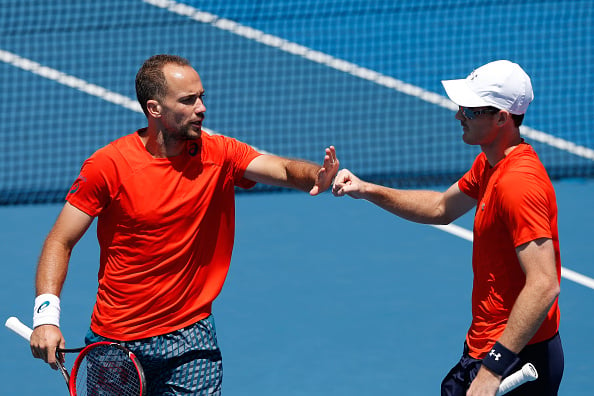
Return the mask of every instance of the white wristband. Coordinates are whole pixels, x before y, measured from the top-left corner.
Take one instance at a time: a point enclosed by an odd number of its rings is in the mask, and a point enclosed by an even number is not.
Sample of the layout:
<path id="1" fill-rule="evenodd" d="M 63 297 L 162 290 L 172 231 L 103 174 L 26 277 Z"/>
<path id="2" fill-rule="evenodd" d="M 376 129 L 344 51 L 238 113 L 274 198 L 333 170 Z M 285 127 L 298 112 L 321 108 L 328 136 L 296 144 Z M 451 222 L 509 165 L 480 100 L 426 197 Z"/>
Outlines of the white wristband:
<path id="1" fill-rule="evenodd" d="M 36 297 L 33 316 L 33 327 L 35 328 L 41 325 L 51 324 L 59 327 L 60 313 L 60 298 L 52 294 L 42 294 Z"/>

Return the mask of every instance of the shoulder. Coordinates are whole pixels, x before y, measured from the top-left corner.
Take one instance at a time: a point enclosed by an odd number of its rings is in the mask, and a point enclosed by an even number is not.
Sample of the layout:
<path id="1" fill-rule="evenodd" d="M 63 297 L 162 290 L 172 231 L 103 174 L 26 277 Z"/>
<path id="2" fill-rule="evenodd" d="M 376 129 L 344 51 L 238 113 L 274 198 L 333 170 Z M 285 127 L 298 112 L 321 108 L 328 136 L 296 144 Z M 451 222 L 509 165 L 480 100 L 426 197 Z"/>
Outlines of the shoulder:
<path id="1" fill-rule="evenodd" d="M 223 135 L 203 133 L 201 138 L 202 150 L 207 156 L 211 154 L 222 155 L 227 158 L 232 159 L 242 158 L 247 155 L 251 157 L 257 154 L 257 150 L 248 144 L 235 138 Z"/>
<path id="2" fill-rule="evenodd" d="M 476 172 L 484 170 L 488 163 L 487 158 L 484 152 L 481 152 L 476 156 L 471 168 L 471 170 Z"/>
<path id="3" fill-rule="evenodd" d="M 113 181 L 118 180 L 125 175 L 142 166 L 143 160 L 142 153 L 137 146 L 141 144 L 137 135 L 133 133 L 117 139 L 97 150 L 81 165 L 81 176 L 88 180 L 101 185 L 109 180 Z"/>
<path id="4" fill-rule="evenodd" d="M 542 163 L 536 152 L 531 145 L 525 143 L 521 143 L 510 153 L 508 161 L 513 168 L 520 171 L 533 172 L 546 172 Z"/>
<path id="5" fill-rule="evenodd" d="M 123 136 L 113 141 L 101 149 L 105 154 L 110 155 L 114 155 L 114 153 L 129 154 L 139 151 L 138 149 L 142 144 L 137 132 L 135 132 L 130 134 Z"/>
<path id="6" fill-rule="evenodd" d="M 238 145 L 248 145 L 234 138 L 227 136 L 219 134 L 209 133 L 204 132 L 201 136 L 202 143 L 206 147 L 213 147 L 224 148 L 229 146 Z"/>
<path id="7" fill-rule="evenodd" d="M 512 155 L 506 163 L 497 182 L 496 188 L 499 192 L 499 196 L 511 207 L 534 206 L 538 202 L 547 202 L 554 199 L 554 190 L 552 184 L 544 166 L 539 159 L 532 147 L 528 145 L 522 145 L 517 152 Z"/>
<path id="8" fill-rule="evenodd" d="M 136 133 L 132 133 L 119 138 L 102 147 L 94 152 L 89 159 L 94 162 L 101 161 L 118 162 L 127 159 L 131 159 L 139 152 L 138 147 L 140 143 L 139 139 Z"/>
<path id="9" fill-rule="evenodd" d="M 536 153 L 532 147 L 525 143 L 523 143 L 515 148 L 505 160 L 501 174 L 500 183 L 518 188 L 520 188 L 534 184 L 550 184 L 550 180 L 544 166 Z"/>
<path id="10" fill-rule="evenodd" d="M 471 167 L 463 176 L 458 182 L 459 186 L 465 190 L 469 189 L 471 185 L 478 188 L 479 184 L 480 184 L 482 179 L 482 175 L 487 165 L 487 161 L 486 156 L 482 151 L 475 158 L 473 163 Z"/>

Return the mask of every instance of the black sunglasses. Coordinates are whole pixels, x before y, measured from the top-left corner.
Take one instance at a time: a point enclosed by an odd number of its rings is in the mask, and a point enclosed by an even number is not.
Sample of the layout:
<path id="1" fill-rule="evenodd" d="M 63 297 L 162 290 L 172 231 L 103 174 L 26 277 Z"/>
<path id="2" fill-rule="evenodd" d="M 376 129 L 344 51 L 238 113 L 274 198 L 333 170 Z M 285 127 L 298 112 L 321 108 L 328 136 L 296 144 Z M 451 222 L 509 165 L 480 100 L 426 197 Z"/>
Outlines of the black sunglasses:
<path id="1" fill-rule="evenodd" d="M 499 112 L 501 110 L 493 108 L 488 108 L 477 110 L 473 110 L 469 108 L 461 106 L 459 106 L 459 108 L 466 119 L 474 119 L 479 116 L 483 114 L 494 114 Z"/>

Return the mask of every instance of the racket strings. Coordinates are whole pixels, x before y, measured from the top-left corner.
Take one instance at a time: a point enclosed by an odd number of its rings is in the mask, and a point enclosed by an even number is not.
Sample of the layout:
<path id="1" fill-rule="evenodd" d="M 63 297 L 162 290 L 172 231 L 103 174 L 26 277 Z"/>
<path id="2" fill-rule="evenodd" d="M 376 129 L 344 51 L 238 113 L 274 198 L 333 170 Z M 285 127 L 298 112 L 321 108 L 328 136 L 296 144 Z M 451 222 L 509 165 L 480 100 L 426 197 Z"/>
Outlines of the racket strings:
<path id="1" fill-rule="evenodd" d="M 76 395 L 87 396 L 137 396 L 141 394 L 142 388 L 140 375 L 136 364 L 125 350 L 119 348 L 114 345 L 100 345 L 88 351 L 80 363 L 77 373 L 76 382 Z"/>

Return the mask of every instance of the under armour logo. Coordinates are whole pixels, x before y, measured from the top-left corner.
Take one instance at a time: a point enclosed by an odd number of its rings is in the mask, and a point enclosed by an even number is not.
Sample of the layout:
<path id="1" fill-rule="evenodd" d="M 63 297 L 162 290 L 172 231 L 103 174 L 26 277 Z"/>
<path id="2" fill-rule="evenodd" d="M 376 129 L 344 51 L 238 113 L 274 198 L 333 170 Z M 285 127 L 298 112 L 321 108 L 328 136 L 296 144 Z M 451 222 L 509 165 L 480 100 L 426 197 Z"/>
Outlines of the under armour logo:
<path id="1" fill-rule="evenodd" d="M 501 354 L 500 353 L 496 353 L 495 349 L 492 349 L 489 354 L 489 356 L 494 357 L 495 361 L 498 361 L 501 356 Z"/>

